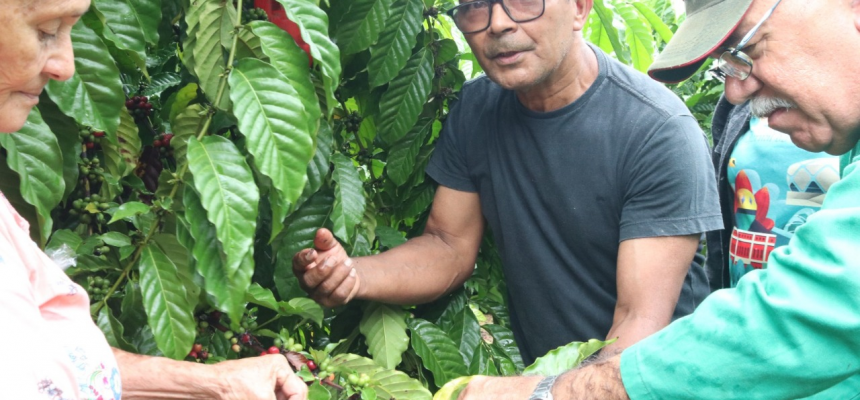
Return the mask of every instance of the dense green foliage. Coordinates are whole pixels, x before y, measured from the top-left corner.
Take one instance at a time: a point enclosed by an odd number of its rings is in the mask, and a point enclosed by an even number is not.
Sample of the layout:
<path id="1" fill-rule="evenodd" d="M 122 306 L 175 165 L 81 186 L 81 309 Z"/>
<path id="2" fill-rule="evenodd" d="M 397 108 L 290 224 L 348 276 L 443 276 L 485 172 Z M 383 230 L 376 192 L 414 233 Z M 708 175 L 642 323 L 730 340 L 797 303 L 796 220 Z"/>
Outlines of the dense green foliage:
<path id="1" fill-rule="evenodd" d="M 352 256 L 368 255 L 394 247 L 421 233 L 436 188 L 423 174 L 449 105 L 466 79 L 481 71 L 461 37 L 441 13 L 453 0 L 284 0 L 272 1 L 170 0 L 97 0 L 72 31 L 77 71 L 68 82 L 51 82 L 23 130 L 0 139 L 6 162 L 2 190 L 32 224 L 33 236 L 50 254 L 74 256 L 78 263 L 66 272 L 91 293 L 93 316 L 113 346 L 140 353 L 207 362 L 257 355 L 276 345 L 309 382 L 313 398 L 424 399 L 451 380 L 470 374 L 507 375 L 525 370 L 510 329 L 499 259 L 489 238 L 484 241 L 474 275 L 463 288 L 429 305 L 405 307 L 359 302 L 334 310 L 320 308 L 300 290 L 291 270 L 291 255 L 310 245 L 317 228 L 329 227 Z M 644 71 L 677 26 L 678 20 L 667 1 L 597 1 L 584 36 L 624 62 Z M 701 75 L 675 88 L 705 126 L 721 88 Z M 571 367 L 604 344 L 592 342 L 560 349 L 525 371 L 547 372 Z M 281 8 L 292 25 L 273 13 L 268 16 L 255 6 Z"/>

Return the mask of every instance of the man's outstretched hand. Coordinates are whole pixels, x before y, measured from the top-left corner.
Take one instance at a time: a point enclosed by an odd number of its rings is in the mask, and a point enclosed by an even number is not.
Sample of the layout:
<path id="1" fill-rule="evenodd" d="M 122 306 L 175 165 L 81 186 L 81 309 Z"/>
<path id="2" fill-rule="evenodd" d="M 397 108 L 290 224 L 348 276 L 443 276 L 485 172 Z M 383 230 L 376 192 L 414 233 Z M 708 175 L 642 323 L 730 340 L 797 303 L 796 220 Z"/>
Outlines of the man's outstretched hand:
<path id="1" fill-rule="evenodd" d="M 301 286 L 315 301 L 326 307 L 333 307 L 345 304 L 354 298 L 360 289 L 360 278 L 352 259 L 348 257 L 344 249 L 329 230 L 322 228 L 317 231 L 314 241 L 314 248 L 301 250 L 293 256 L 293 270 Z"/>

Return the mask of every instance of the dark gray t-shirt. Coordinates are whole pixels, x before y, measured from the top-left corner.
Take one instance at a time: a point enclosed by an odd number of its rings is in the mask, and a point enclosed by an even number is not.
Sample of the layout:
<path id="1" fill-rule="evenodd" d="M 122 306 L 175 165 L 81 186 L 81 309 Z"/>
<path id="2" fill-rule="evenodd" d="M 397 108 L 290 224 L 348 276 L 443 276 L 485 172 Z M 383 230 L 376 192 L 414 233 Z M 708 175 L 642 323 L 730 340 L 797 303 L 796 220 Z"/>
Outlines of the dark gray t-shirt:
<path id="1" fill-rule="evenodd" d="M 483 213 L 501 254 L 509 295 L 509 305 L 514 334 L 527 364 L 550 350 L 567 343 L 605 337 L 611 327 L 617 297 L 616 272 L 619 243 L 626 239 L 692 234 L 723 228 L 706 138 L 684 104 L 667 89 L 645 76 L 619 63 L 593 47 L 599 63 L 599 77 L 577 101 L 553 112 L 533 112 L 522 105 L 513 91 L 505 90 L 483 76 L 466 83 L 450 113 L 426 172 L 441 185 L 457 190 L 478 193 Z M 674 316 L 689 314 L 709 292 L 704 270 L 694 262 L 687 276 Z"/>

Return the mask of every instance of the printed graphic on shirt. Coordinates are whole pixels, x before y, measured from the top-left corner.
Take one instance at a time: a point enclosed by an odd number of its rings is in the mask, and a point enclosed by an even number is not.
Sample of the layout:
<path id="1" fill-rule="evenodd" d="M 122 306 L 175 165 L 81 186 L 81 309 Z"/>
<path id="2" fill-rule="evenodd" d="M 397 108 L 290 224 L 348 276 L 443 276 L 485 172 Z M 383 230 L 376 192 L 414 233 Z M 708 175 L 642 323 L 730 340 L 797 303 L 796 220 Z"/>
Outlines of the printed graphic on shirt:
<path id="1" fill-rule="evenodd" d="M 82 347 L 76 347 L 67 353 L 74 367 L 79 391 L 83 398 L 99 400 L 119 400 L 121 396 L 121 382 L 118 369 L 115 367 L 108 369 L 104 363 L 94 359 L 90 359 L 87 352 Z"/>
<path id="2" fill-rule="evenodd" d="M 798 228 L 806 222 L 807 218 L 820 208 L 829 187 L 839 179 L 839 158 L 822 153 L 810 153 L 795 146 L 787 135 L 768 128 L 766 120 L 754 119 L 750 123 L 751 129 L 740 138 L 732 153 L 727 170 L 727 175 L 734 192 L 734 222 L 729 251 L 729 264 L 732 286 L 736 285 L 740 278 L 749 271 L 765 268 L 771 251 L 777 247 L 787 244 Z"/>
<path id="3" fill-rule="evenodd" d="M 45 396 L 44 399 L 57 400 L 71 400 L 71 398 L 63 396 L 63 391 L 56 387 L 55 383 L 50 379 L 43 379 L 37 383 L 38 394 L 39 393 Z"/>

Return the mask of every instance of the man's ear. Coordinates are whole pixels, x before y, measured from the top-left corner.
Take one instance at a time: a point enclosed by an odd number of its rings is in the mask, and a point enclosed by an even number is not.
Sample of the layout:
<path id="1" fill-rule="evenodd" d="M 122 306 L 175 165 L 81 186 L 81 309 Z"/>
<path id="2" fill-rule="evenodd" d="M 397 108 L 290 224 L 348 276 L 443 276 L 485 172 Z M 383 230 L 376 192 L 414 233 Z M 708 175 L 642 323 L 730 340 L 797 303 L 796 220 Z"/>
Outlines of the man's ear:
<path id="1" fill-rule="evenodd" d="M 851 10 L 853 15 L 855 28 L 860 32 L 860 0 L 853 0 L 851 3 Z"/>
<path id="2" fill-rule="evenodd" d="M 576 11 L 574 29 L 577 31 L 584 29 L 586 23 L 589 15 L 593 7 L 593 0 L 567 0 L 570 1 L 574 1 L 576 6 Z"/>

